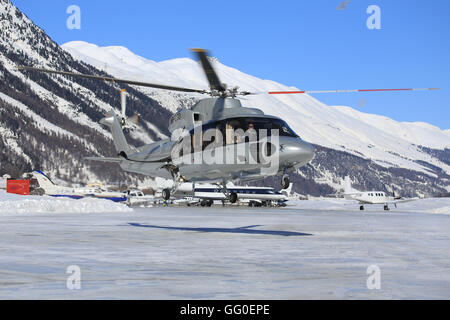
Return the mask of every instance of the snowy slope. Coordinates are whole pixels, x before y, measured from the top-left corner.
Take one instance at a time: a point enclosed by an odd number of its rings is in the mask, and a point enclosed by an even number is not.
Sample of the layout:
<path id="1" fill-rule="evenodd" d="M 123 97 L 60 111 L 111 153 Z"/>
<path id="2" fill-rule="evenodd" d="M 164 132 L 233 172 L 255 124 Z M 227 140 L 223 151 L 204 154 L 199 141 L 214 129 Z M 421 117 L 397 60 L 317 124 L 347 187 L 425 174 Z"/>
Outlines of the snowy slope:
<path id="1" fill-rule="evenodd" d="M 286 120 L 301 137 L 310 142 L 326 147 L 343 151 L 372 160 L 377 164 L 387 167 L 399 167 L 414 170 L 433 175 L 429 169 L 415 161 L 423 161 L 440 168 L 450 175 L 450 166 L 418 148 L 420 146 L 442 150 L 450 147 L 450 130 L 442 130 L 429 124 L 398 122 L 386 117 L 359 112 L 349 107 L 329 107 L 310 95 L 260 95 L 249 97 L 242 101 L 244 105 L 262 109 L 265 113 L 281 117 Z M 124 47 L 101 47 L 81 41 L 67 43 L 61 46 L 76 58 L 102 69 L 115 76 L 124 78 L 203 89 L 208 89 L 207 83 L 197 62 L 191 59 L 183 58 L 157 62 L 140 57 Z M 256 92 L 292 90 L 296 88 L 286 86 L 272 81 L 259 79 L 222 64 L 216 58 L 214 63 L 222 81 L 233 86 L 239 86 L 242 90 Z M 166 105 L 172 112 L 178 107 L 177 100 L 171 93 L 160 90 L 142 89 L 146 92 L 156 92 L 160 100 L 166 99 Z"/>
<path id="2" fill-rule="evenodd" d="M 126 179 L 123 173 L 113 169 L 99 167 L 91 163 L 87 163 L 82 158 L 92 155 L 115 155 L 110 132 L 97 122 L 107 111 L 120 106 L 120 89 L 118 85 L 99 82 L 94 82 L 22 71 L 16 68 L 20 65 L 29 65 L 84 73 L 99 74 L 100 70 L 75 60 L 8 0 L 0 0 L 0 149 L 0 174 L 7 173 L 18 176 L 21 172 L 36 169 L 44 170 L 56 178 L 81 182 L 102 179 Z M 142 145 L 159 139 L 167 134 L 167 124 L 171 114 L 154 100 L 126 86 L 129 94 L 129 103 L 141 116 L 143 129 L 135 128 L 128 132 L 128 137 L 134 145 Z"/>

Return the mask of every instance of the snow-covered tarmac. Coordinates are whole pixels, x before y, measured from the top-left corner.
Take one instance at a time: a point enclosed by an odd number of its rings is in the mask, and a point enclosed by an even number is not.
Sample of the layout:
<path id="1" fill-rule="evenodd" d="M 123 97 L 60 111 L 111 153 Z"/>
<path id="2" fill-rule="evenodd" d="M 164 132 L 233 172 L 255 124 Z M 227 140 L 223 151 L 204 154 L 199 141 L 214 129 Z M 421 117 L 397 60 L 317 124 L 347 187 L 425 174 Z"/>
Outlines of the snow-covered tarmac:
<path id="1" fill-rule="evenodd" d="M 415 206 L 426 213 L 412 212 L 414 207 L 394 209 L 388 213 L 375 206 L 361 213 L 356 206 L 334 200 L 299 201 L 292 207 L 278 208 L 215 207 L 211 208 L 191 207 L 158 207 L 111 213 L 99 210 L 94 213 L 7 213 L 4 206 L 0 212 L 0 299 L 293 299 L 433 299 L 450 299 L 450 215 L 443 214 L 450 205 L 450 199 L 431 199 L 430 203 L 419 203 Z M 81 271 L 81 290 L 69 290 L 65 284 L 68 278 L 67 267 L 77 265 Z M 380 267 L 381 289 L 367 289 L 367 269 L 371 264 Z"/>

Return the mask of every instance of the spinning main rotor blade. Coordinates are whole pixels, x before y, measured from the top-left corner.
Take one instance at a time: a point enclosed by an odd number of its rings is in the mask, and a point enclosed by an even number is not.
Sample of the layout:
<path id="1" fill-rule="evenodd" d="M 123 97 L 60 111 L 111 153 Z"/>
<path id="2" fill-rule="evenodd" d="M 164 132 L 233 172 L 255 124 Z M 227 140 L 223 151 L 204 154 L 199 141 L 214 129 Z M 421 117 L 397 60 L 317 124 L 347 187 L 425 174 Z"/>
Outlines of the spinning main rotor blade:
<path id="1" fill-rule="evenodd" d="M 146 87 L 168 90 L 186 92 L 192 92 L 206 94 L 210 92 L 203 90 L 194 89 L 179 87 L 156 84 L 143 82 L 128 80 L 121 79 L 109 77 L 97 76 L 69 72 L 52 70 L 47 69 L 30 67 L 24 66 L 19 66 L 18 69 L 21 70 L 37 71 L 40 72 L 70 76 L 87 78 L 89 79 L 102 80 L 110 82 L 121 83 Z"/>
<path id="2" fill-rule="evenodd" d="M 274 95 L 277 94 L 305 94 L 326 93 L 344 93 L 365 92 L 372 92 L 393 91 L 415 91 L 436 90 L 440 90 L 440 88 L 406 88 L 402 89 L 365 89 L 343 90 L 336 90 L 314 91 L 283 91 L 265 92 L 265 93 Z M 261 93 L 257 93 L 255 94 L 259 94 Z"/>
<path id="3" fill-rule="evenodd" d="M 191 49 L 191 51 L 195 52 L 201 63 L 206 76 L 208 81 L 210 85 L 211 90 L 216 90 L 222 92 L 226 90 L 226 89 L 220 81 L 216 73 L 209 60 L 208 59 L 208 55 L 206 50 L 202 49 L 194 48 L 195 49 Z"/>

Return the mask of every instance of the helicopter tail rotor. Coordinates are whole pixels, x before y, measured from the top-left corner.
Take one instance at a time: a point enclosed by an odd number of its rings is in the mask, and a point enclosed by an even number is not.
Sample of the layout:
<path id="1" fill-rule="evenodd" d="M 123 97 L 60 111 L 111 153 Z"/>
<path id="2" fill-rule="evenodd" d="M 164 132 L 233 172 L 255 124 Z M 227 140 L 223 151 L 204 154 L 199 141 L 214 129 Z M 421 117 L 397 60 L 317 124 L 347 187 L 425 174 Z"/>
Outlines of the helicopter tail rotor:
<path id="1" fill-rule="evenodd" d="M 139 118 L 139 114 L 137 112 L 134 116 L 128 117 L 126 115 L 126 99 L 127 93 L 125 89 L 121 89 L 121 111 L 120 115 L 121 123 L 122 128 L 128 128 L 133 126 L 134 125 L 138 125 Z"/>

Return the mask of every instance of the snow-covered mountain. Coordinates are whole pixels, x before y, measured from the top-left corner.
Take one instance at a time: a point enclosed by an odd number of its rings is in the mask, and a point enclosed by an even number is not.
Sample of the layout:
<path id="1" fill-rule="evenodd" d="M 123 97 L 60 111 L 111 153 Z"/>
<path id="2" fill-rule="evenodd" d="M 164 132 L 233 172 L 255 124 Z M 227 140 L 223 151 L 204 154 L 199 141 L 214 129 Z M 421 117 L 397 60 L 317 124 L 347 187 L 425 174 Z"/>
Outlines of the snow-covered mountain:
<path id="1" fill-rule="evenodd" d="M 72 56 L 62 49 L 8 0 L 0 0 L 0 173 L 8 173 L 16 176 L 34 169 L 42 169 L 57 177 L 67 180 L 84 182 L 98 179 L 114 181 L 127 178 L 117 166 L 106 167 L 96 164 L 86 163 L 82 158 L 91 155 L 115 155 L 110 133 L 97 122 L 107 111 L 120 106 L 120 89 L 117 85 L 90 81 L 83 79 L 70 79 L 58 76 L 51 76 L 29 72 L 17 71 L 17 65 L 29 65 L 94 74 L 100 74 L 100 71 L 91 66 L 76 60 Z M 135 145 L 159 139 L 168 133 L 167 126 L 171 113 L 152 99 L 130 87 L 124 86 L 129 92 L 129 106 L 142 114 L 144 131 L 134 130 L 128 137 Z"/>
<path id="2" fill-rule="evenodd" d="M 83 42 L 71 42 L 60 47 L 8 0 L 0 0 L 0 175 L 7 172 L 15 174 L 33 169 L 42 169 L 61 179 L 83 182 L 94 179 L 109 181 L 130 178 L 115 165 L 102 165 L 83 162 L 83 157 L 95 155 L 114 156 L 110 133 L 97 123 L 107 110 L 120 105 L 119 88 L 126 88 L 129 94 L 129 110 L 141 114 L 143 130 L 133 130 L 128 136 L 130 143 L 136 146 L 168 135 L 167 126 L 171 114 L 179 108 L 188 107 L 200 99 L 200 95 L 187 95 L 159 90 L 124 86 L 85 79 L 18 71 L 17 65 L 29 65 L 90 74 L 106 74 L 151 82 L 207 89 L 207 83 L 197 62 L 187 58 L 156 62 L 137 56 L 124 47 L 101 47 Z M 339 188 L 344 176 L 349 175 L 357 189 L 379 189 L 387 191 L 392 184 L 406 195 L 443 193 L 448 188 L 450 176 L 450 133 L 425 123 L 400 123 L 385 117 L 365 114 L 347 107 L 329 107 L 309 95 L 275 96 L 261 96 L 247 97 L 242 104 L 259 108 L 268 114 L 279 116 L 287 121 L 301 137 L 317 146 L 316 159 L 292 178 L 295 192 L 315 195 L 328 194 Z M 291 90 L 292 88 L 267 80 L 262 80 L 216 62 L 216 67 L 223 82 L 251 91 Z M 270 178 L 262 183 L 279 186 L 278 178 Z"/>
<path id="3" fill-rule="evenodd" d="M 450 137 L 449 133 L 427 123 L 410 123 L 398 122 L 386 117 L 363 113 L 348 107 L 329 107 L 309 95 L 260 95 L 247 97 L 242 101 L 243 105 L 258 107 L 268 114 L 276 115 L 285 119 L 302 138 L 315 144 L 344 151 L 371 159 L 383 166 L 398 166 L 428 173 L 428 168 L 419 164 L 415 160 L 425 161 L 442 168 L 450 175 L 450 166 L 432 157 L 415 146 L 423 146 L 442 150 L 450 147 Z M 85 42 L 78 41 L 67 43 L 61 46 L 75 57 L 115 76 L 157 83 L 170 84 L 208 90 L 207 84 L 201 69 L 196 61 L 186 58 L 176 59 L 160 62 L 151 61 L 136 55 L 124 47 L 101 47 Z M 298 90 L 272 81 L 259 79 L 243 73 L 236 69 L 226 66 L 215 60 L 215 65 L 222 81 L 233 86 L 238 85 L 242 90 L 254 92 Z M 163 104 L 173 112 L 180 104 Z M 159 90 L 159 96 L 170 96 L 167 92 Z M 158 90 L 143 89 L 154 92 Z"/>
<path id="4" fill-rule="evenodd" d="M 387 117 L 364 113 L 345 106 L 327 106 L 310 95 L 259 95 L 247 97 L 242 101 L 243 105 L 261 108 L 265 113 L 278 116 L 286 120 L 302 138 L 317 145 L 343 152 L 366 159 L 384 168 L 404 168 L 437 178 L 443 173 L 450 175 L 450 164 L 448 160 L 448 150 L 445 157 L 437 157 L 427 149 L 441 150 L 444 154 L 450 147 L 450 137 L 449 130 L 443 130 L 429 124 L 418 122 L 412 123 L 395 121 Z M 126 48 L 117 46 L 109 47 L 98 47 L 97 45 L 76 40 L 62 45 L 72 56 L 118 77 L 143 81 L 203 89 L 208 89 L 206 80 L 197 62 L 188 58 L 183 58 L 157 62 L 138 56 Z M 239 86 L 241 90 L 254 92 L 299 90 L 268 80 L 262 80 L 220 63 L 217 59 L 212 59 L 222 81 L 232 86 Z M 187 98 L 194 95 L 174 94 L 163 90 L 138 89 L 152 96 L 172 112 L 186 104 Z M 324 171 L 323 180 L 332 185 L 340 180 L 333 174 L 327 176 Z M 441 168 L 440 172 L 436 173 L 434 168 Z M 448 179 L 442 182 L 448 184 Z"/>

